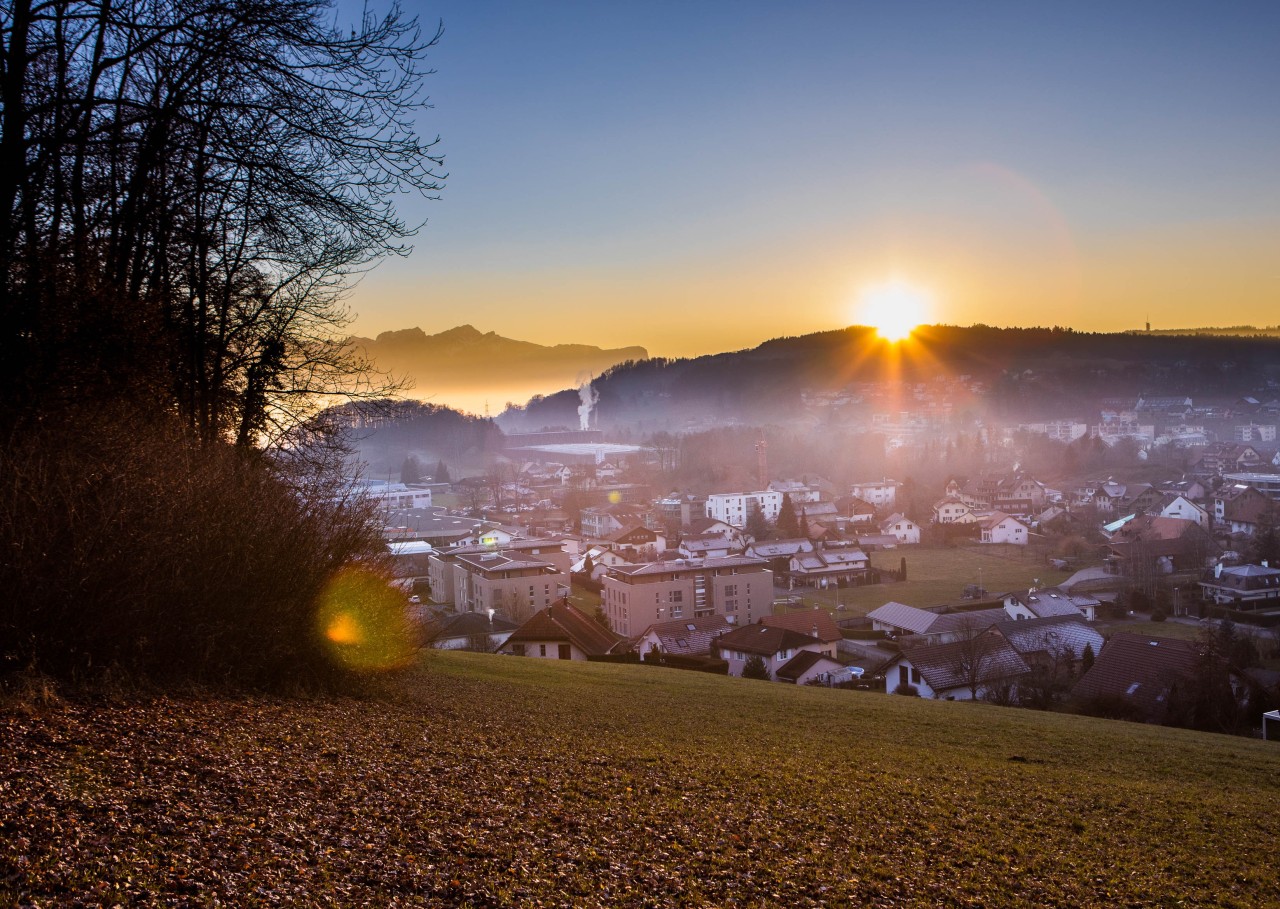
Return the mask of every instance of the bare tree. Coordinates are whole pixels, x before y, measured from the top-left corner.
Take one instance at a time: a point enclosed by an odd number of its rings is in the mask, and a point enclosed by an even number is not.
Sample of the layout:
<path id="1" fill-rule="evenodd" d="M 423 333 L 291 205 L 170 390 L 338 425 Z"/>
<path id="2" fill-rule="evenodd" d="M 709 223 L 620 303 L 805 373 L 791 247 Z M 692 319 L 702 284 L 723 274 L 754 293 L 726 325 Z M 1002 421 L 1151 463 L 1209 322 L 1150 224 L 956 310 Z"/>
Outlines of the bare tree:
<path id="1" fill-rule="evenodd" d="M 60 399 L 123 395 L 179 417 L 194 438 L 254 445 L 278 437 L 313 414 L 326 395 L 374 393 L 365 362 L 345 344 L 339 331 L 348 317 L 342 299 L 351 279 L 381 256 L 405 252 L 403 240 L 416 229 L 397 218 L 393 202 L 401 191 L 434 192 L 440 186 L 440 156 L 417 133 L 424 56 L 440 33 L 424 34 L 394 6 L 381 18 L 365 12 L 352 28 L 338 28 L 322 0 L 62 0 L 15 0 L 0 7 L 0 375 L 6 389 L 3 419 L 8 425 Z"/>
<path id="2" fill-rule="evenodd" d="M 951 652 L 950 667 L 955 677 L 960 678 L 969 689 L 972 699 L 978 699 L 980 690 L 992 679 L 998 641 L 993 633 L 989 633 L 989 627 L 982 624 L 970 616 L 963 616 L 956 627 L 956 639 L 950 644 Z"/>

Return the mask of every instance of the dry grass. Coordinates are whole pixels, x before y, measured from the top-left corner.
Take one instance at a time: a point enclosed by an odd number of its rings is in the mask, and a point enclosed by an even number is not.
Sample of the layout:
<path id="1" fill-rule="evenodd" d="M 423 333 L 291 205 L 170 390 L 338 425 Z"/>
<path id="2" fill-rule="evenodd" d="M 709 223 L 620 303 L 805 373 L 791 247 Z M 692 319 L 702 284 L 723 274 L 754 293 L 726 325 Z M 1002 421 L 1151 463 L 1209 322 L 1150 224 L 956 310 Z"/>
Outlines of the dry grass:
<path id="1" fill-rule="evenodd" d="M 746 681 L 641 667 L 573 664 L 440 652 L 377 701 L 161 697 L 108 707 L 71 703 L 30 716 L 0 715 L 0 753 L 14 757 L 0 771 L 0 904 L 494 906 L 848 906 L 1275 906 L 1274 819 L 1280 809 L 1280 753 L 1275 744 L 1067 716 Z"/>

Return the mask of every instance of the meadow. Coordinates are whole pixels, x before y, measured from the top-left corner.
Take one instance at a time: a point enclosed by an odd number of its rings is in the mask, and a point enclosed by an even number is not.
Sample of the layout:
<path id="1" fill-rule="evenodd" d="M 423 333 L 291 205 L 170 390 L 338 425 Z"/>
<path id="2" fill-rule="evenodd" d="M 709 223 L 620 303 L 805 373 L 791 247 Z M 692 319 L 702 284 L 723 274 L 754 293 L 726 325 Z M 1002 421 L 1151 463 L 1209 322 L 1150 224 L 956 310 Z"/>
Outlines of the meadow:
<path id="1" fill-rule="evenodd" d="M 637 666 L 563 663 L 432 651 L 420 667 L 385 682 L 381 695 L 365 699 L 133 696 L 110 702 L 9 703 L 0 717 L 0 904 L 504 906 L 1276 906 L 1275 819 L 1280 811 L 1280 745 L 1271 743 L 1063 715 L 766 683 Z"/>

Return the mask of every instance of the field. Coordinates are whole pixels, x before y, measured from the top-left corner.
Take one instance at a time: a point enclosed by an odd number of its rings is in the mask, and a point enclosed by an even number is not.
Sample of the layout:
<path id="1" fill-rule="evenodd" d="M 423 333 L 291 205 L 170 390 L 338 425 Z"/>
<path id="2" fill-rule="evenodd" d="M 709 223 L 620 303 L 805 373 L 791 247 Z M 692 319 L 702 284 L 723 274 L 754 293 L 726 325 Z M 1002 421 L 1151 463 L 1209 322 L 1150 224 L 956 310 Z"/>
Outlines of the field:
<path id="1" fill-rule="evenodd" d="M 905 546 L 892 550 L 877 551 L 870 554 L 871 564 L 876 567 L 897 570 L 904 556 L 907 561 L 907 581 L 848 588 L 838 591 L 838 602 L 848 615 L 863 615 L 891 600 L 918 607 L 962 603 L 961 595 L 966 585 L 980 583 L 993 595 L 1030 586 L 1038 579 L 1042 585 L 1052 585 L 1068 578 L 1072 572 L 1058 571 L 1049 566 L 1042 552 L 1035 547 L 975 545 L 961 548 Z M 797 588 L 793 593 L 812 603 L 833 607 L 837 604 L 837 591 L 818 591 Z"/>
<path id="2" fill-rule="evenodd" d="M 5 708 L 0 722 L 0 904 L 494 906 L 1264 906 L 1278 903 L 1275 818 L 1280 811 L 1280 744 L 1019 710 L 786 686 L 643 667 L 561 663 L 433 651 L 420 669 L 387 683 L 385 696 L 371 700 L 163 697 Z"/>

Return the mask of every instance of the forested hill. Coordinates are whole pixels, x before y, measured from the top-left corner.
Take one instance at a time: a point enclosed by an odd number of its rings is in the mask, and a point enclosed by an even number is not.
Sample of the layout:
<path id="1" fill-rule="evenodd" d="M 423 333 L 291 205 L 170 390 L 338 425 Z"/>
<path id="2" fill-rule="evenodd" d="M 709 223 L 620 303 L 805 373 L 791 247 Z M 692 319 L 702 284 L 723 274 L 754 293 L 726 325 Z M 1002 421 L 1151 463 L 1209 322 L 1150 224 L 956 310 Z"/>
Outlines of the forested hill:
<path id="1" fill-rule="evenodd" d="M 874 380 L 926 381 L 939 376 L 967 376 L 986 385 L 986 404 L 1007 414 L 1075 411 L 1105 398 L 1144 394 L 1229 395 L 1264 389 L 1268 379 L 1280 377 L 1280 339 L 1257 337 L 1084 333 L 1060 329 L 926 326 L 902 346 L 880 341 L 872 329 L 860 327 L 771 340 L 751 349 L 690 359 L 651 359 L 624 363 L 603 373 L 594 384 L 600 399 L 593 419 L 599 427 L 679 428 L 684 423 L 705 421 L 786 422 L 799 412 L 804 392 L 833 391 Z M 566 390 L 505 411 L 498 421 L 507 432 L 577 424 L 578 393 Z"/>

